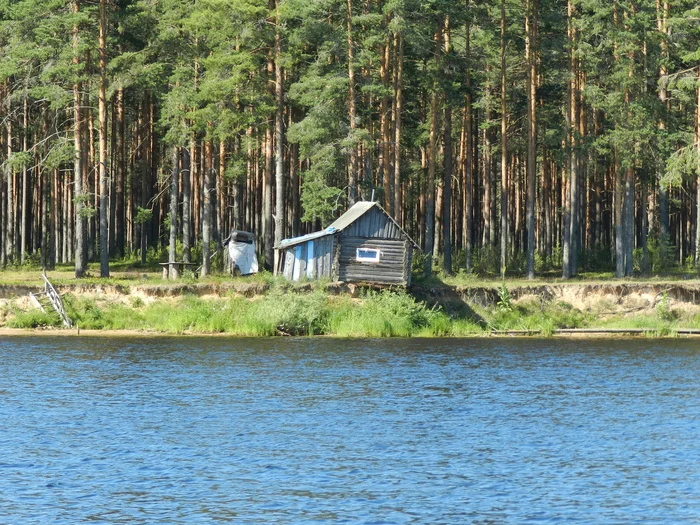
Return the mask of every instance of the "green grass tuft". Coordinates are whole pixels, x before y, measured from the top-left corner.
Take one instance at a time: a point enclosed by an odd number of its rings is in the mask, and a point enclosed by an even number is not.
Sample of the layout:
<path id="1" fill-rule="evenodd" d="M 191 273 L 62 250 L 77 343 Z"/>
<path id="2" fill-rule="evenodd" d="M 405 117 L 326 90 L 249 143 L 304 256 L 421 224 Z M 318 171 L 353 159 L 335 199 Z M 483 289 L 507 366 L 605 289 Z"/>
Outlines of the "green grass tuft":
<path id="1" fill-rule="evenodd" d="M 7 325 L 12 328 L 18 328 L 29 329 L 49 327 L 57 327 L 61 326 L 61 321 L 57 314 L 53 313 L 44 313 L 37 309 L 33 309 L 25 312 L 21 311 L 16 311 L 13 316 L 8 321 Z"/>

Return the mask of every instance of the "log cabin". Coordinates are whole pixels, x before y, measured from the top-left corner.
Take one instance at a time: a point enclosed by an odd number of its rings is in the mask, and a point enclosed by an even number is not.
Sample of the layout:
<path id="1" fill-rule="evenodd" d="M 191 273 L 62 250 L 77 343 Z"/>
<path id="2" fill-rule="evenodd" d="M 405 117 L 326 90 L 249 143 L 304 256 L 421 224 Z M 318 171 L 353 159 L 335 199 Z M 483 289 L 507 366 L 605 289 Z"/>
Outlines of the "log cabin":
<path id="1" fill-rule="evenodd" d="M 290 281 L 325 278 L 348 283 L 410 286 L 411 277 L 412 253 L 419 247 L 385 210 L 376 202 L 361 201 L 356 203 L 326 229 L 298 237 L 283 240 L 275 248 L 278 252 L 275 274 L 282 274 Z"/>

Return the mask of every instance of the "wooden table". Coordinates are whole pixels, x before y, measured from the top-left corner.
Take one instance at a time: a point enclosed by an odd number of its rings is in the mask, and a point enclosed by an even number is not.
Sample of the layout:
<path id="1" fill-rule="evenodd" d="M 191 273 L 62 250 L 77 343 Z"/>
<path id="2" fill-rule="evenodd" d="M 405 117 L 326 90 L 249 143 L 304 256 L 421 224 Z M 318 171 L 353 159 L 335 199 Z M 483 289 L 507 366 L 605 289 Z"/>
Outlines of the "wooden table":
<path id="1" fill-rule="evenodd" d="M 187 262 L 181 261 L 171 261 L 173 262 L 158 263 L 163 268 L 162 273 L 162 278 L 167 280 L 168 279 L 177 279 L 183 274 L 186 269 L 194 267 L 195 268 L 200 266 L 196 263 Z M 197 274 L 195 270 L 195 278 L 197 278 Z"/>

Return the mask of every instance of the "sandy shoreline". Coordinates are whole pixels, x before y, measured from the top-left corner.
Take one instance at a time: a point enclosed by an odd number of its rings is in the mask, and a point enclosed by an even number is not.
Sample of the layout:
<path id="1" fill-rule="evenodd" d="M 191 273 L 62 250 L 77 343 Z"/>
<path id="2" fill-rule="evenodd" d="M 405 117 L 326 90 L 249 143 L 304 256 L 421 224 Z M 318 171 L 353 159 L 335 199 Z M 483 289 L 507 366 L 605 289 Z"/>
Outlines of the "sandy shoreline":
<path id="1" fill-rule="evenodd" d="M 668 335 L 656 335 L 654 329 L 600 329 L 590 328 L 579 331 L 565 330 L 546 335 L 531 331 L 523 331 L 519 330 L 482 333 L 465 336 L 423 337 L 409 337 L 409 339 L 472 339 L 495 338 L 530 338 L 599 339 L 652 338 L 700 338 L 700 330 L 681 329 Z M 203 337 L 239 339 L 262 338 L 268 337 L 243 336 L 218 332 L 188 332 L 180 333 L 134 330 L 101 330 L 55 329 L 51 328 L 31 329 L 0 327 L 0 338 L 5 337 L 82 337 L 105 338 L 188 338 Z M 299 336 L 297 337 L 355 339 L 327 334 L 325 335 Z M 397 337 L 388 337 L 385 339 L 400 339 Z M 286 336 L 277 336 L 281 338 Z"/>
<path id="2" fill-rule="evenodd" d="M 58 337 L 119 337 L 151 337 L 171 335 L 181 335 L 179 334 L 167 334 L 162 332 L 134 330 L 102 330 L 64 329 L 43 328 L 31 329 L 0 327 L 0 337 L 44 336 L 49 337 L 57 336 Z"/>

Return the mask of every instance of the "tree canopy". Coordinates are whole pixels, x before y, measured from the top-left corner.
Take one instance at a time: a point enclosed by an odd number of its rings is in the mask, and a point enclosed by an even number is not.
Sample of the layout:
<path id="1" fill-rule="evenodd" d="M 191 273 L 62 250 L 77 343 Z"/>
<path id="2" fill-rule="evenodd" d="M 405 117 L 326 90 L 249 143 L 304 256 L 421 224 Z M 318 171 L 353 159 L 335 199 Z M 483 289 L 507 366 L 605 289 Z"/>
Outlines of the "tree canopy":
<path id="1" fill-rule="evenodd" d="M 700 10 L 694 1 L 504 0 L 485 4 L 471 0 L 0 0 L 0 194 L 0 261 L 4 266 L 39 258 L 44 266 L 73 261 L 80 275 L 87 260 L 163 251 L 174 239 L 185 260 L 223 242 L 233 228 L 256 232 L 266 267 L 273 268 L 273 246 L 279 239 L 323 228 L 356 200 L 375 198 L 423 246 L 428 273 L 441 262 L 444 271 L 522 274 L 555 271 L 568 278 L 583 270 L 614 270 L 618 276 L 664 271 L 676 264 L 700 264 Z"/>

